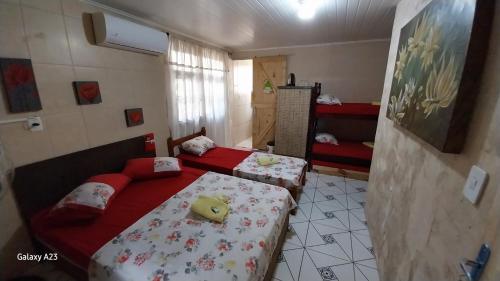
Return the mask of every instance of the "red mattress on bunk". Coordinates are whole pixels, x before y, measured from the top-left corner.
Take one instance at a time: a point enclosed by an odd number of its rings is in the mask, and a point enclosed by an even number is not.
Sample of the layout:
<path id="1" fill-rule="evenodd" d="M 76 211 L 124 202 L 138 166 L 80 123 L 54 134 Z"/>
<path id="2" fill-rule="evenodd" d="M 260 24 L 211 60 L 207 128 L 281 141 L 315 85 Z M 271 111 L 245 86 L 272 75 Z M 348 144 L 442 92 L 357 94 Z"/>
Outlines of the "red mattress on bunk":
<path id="1" fill-rule="evenodd" d="M 374 117 L 378 116 L 380 109 L 380 105 L 375 105 L 368 103 L 344 103 L 341 105 L 334 105 L 316 104 L 316 116 L 318 117 L 332 115 L 338 115 L 359 116 Z"/>
<path id="2" fill-rule="evenodd" d="M 184 152 L 176 156 L 181 159 L 184 166 L 187 166 L 210 171 L 224 174 L 228 175 L 232 175 L 233 168 L 235 167 L 251 154 L 252 154 L 252 151 L 243 150 L 223 147 L 217 147 L 210 150 L 201 156 L 198 156 Z"/>
<path id="3" fill-rule="evenodd" d="M 35 236 L 43 243 L 80 267 L 86 270 L 93 254 L 109 241 L 153 209 L 186 187 L 206 172 L 204 171 L 188 167 L 184 167 L 180 176 L 143 181 L 132 182 L 119 193 L 103 215 L 90 223 L 59 226 L 50 225 L 47 216 L 49 209 L 42 210 L 32 218 L 31 223 Z"/>
<path id="4" fill-rule="evenodd" d="M 338 145 L 329 144 L 321 143 L 314 143 L 312 149 L 312 154 L 315 155 L 329 156 L 344 157 L 360 159 L 365 160 L 371 160 L 373 153 L 373 149 L 367 146 L 360 142 L 338 141 Z"/>

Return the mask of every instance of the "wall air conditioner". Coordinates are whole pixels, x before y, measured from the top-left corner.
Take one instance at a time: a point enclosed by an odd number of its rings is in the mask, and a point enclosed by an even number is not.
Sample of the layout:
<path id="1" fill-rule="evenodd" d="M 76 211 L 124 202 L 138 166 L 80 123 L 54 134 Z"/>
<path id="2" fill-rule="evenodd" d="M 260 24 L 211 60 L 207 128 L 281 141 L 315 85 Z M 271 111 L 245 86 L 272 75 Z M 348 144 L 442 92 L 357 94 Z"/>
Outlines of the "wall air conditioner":
<path id="1" fill-rule="evenodd" d="M 97 45 L 150 54 L 155 55 L 159 55 L 166 52 L 168 44 L 168 36 L 166 33 L 150 27 L 139 24 L 114 16 L 100 12 L 92 14 L 92 20 L 94 29 L 94 33 Z"/>

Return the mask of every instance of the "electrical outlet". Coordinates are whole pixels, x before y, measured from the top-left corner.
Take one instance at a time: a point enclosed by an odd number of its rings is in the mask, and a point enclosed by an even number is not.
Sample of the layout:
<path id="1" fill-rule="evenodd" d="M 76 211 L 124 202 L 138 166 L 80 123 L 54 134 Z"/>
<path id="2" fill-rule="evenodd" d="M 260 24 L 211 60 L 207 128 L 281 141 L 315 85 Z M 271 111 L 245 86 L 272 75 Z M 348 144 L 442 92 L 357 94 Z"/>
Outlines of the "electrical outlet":
<path id="1" fill-rule="evenodd" d="M 43 124 L 41 118 L 42 117 L 33 116 L 35 117 L 28 117 L 27 120 L 27 126 L 29 130 L 33 132 L 36 131 L 42 131 L 43 129 Z"/>
<path id="2" fill-rule="evenodd" d="M 471 169 L 467 180 L 464 189 L 463 193 L 466 198 L 474 204 L 476 204 L 485 186 L 488 175 L 484 170 L 475 165 Z"/>

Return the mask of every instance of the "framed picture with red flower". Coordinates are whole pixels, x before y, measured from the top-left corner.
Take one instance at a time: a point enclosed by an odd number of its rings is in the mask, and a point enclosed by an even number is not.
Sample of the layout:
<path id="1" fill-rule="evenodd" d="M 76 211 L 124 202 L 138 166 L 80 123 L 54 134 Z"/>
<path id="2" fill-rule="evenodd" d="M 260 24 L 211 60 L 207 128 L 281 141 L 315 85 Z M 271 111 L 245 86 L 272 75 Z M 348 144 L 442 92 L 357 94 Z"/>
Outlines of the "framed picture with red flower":
<path id="1" fill-rule="evenodd" d="M 102 102 L 98 81 L 74 81 L 73 86 L 75 93 L 76 98 L 79 105 L 97 104 Z"/>
<path id="2" fill-rule="evenodd" d="M 142 108 L 134 108 L 132 109 L 126 109 L 125 111 L 125 115 L 127 127 L 130 127 L 140 125 L 144 123 L 143 115 L 143 111 Z"/>
<path id="3" fill-rule="evenodd" d="M 0 71 L 2 78 L 3 87 L 9 107 L 9 112 L 14 113 L 36 111 L 41 110 L 42 107 L 33 71 L 31 60 L 27 59 L 4 58 L 0 58 Z"/>

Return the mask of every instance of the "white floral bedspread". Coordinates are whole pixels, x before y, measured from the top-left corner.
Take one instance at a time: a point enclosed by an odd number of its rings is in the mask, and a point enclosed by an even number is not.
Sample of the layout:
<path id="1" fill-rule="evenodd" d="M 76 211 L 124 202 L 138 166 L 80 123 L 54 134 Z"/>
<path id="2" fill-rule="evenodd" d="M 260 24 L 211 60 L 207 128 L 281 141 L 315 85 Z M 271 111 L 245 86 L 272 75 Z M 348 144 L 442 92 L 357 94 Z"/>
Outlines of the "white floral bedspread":
<path id="1" fill-rule="evenodd" d="M 230 280 L 234 281 L 263 280 L 287 215 L 296 205 L 289 192 L 284 188 L 211 172 L 208 172 L 190 185 L 146 215 L 106 244 L 93 255 L 89 270 L 89 279 L 102 281 L 106 280 L 121 281 L 170 281 L 210 280 L 217 281 Z M 200 194 L 209 195 L 229 195 L 231 209 L 223 224 L 213 223 L 190 212 L 190 205 Z"/>
<path id="2" fill-rule="evenodd" d="M 277 155 L 273 154 L 273 157 L 279 158 L 279 163 L 267 166 L 262 166 L 257 163 L 257 158 L 261 156 L 265 156 L 270 154 L 259 152 L 254 152 L 233 169 L 233 175 L 239 177 L 284 187 L 288 188 L 301 185 L 300 180 L 304 167 L 308 163 L 304 160 L 299 158 Z"/>

